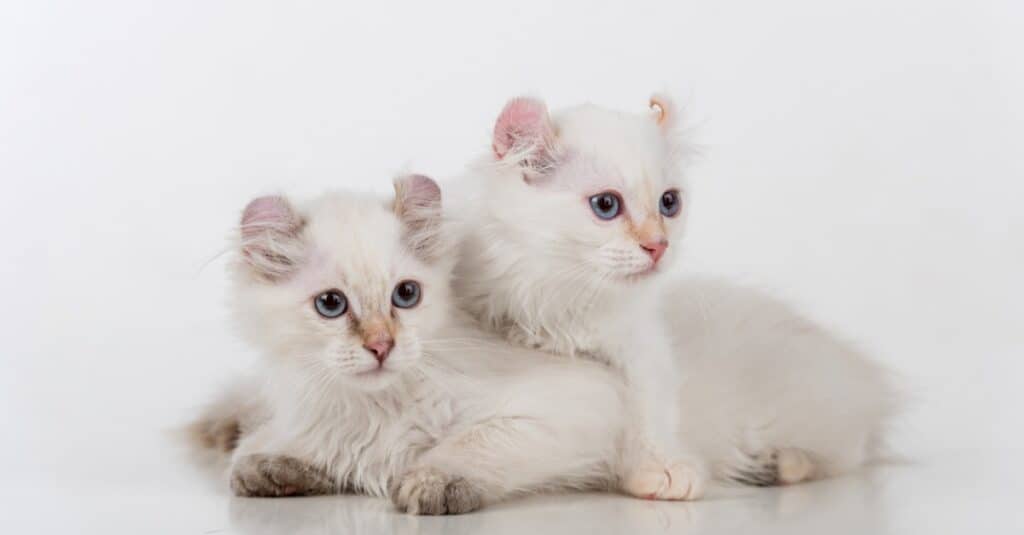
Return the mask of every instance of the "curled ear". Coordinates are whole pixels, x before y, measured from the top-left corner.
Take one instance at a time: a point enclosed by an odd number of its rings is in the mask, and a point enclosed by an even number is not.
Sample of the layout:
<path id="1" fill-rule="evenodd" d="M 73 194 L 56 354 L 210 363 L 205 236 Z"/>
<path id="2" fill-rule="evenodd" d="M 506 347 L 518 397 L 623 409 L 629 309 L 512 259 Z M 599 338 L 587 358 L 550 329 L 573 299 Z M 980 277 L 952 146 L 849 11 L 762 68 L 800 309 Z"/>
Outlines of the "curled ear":
<path id="1" fill-rule="evenodd" d="M 444 241 L 442 220 L 441 189 L 435 181 L 425 175 L 411 174 L 394 179 L 395 198 L 393 208 L 395 214 L 403 225 L 403 240 L 409 248 L 422 258 L 429 261 L 439 258 L 444 252 Z"/>
<path id="2" fill-rule="evenodd" d="M 243 261 L 256 275 L 270 281 L 282 280 L 292 273 L 301 262 L 303 250 L 300 235 L 303 223 L 286 198 L 279 196 L 264 196 L 252 200 L 244 209 L 240 226 L 241 250 Z"/>
<path id="3" fill-rule="evenodd" d="M 655 93 L 650 97 L 649 106 L 652 110 L 654 119 L 659 126 L 665 131 L 670 131 L 674 129 L 678 120 L 678 111 L 670 97 L 664 94 Z"/>
<path id="4" fill-rule="evenodd" d="M 493 135 L 492 148 L 498 160 L 512 160 L 525 168 L 527 181 L 547 170 L 553 165 L 554 157 L 555 130 L 548 113 L 546 105 L 538 99 L 519 97 L 511 100 L 505 105 L 496 122 Z"/>

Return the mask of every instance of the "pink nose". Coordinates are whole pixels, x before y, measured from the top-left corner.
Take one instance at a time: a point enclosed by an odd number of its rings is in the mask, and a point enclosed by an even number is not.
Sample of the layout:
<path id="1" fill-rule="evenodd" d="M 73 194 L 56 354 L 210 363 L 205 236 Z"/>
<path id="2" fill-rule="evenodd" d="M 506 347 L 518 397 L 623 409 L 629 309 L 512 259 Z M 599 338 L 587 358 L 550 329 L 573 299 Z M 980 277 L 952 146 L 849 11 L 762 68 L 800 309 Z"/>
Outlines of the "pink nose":
<path id="1" fill-rule="evenodd" d="M 641 248 L 650 255 L 655 264 L 657 263 L 663 255 L 668 246 L 668 241 L 664 238 L 659 240 L 640 244 Z"/>
<path id="2" fill-rule="evenodd" d="M 385 361 L 394 345 L 394 341 L 391 339 L 380 339 L 364 344 L 364 348 L 374 354 L 380 365 Z"/>

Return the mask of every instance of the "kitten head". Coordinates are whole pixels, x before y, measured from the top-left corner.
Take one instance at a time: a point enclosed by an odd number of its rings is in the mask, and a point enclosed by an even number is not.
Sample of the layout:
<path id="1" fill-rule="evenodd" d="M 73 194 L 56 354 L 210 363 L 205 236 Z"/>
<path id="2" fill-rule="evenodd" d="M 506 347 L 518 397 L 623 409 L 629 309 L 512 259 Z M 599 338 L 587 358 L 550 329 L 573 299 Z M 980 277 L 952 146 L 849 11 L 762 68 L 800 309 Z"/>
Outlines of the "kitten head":
<path id="1" fill-rule="evenodd" d="M 511 99 L 496 121 L 492 145 L 493 159 L 500 171 L 493 174 L 499 184 L 489 183 L 489 209 L 496 236 L 507 235 L 506 245 L 524 257 L 552 264 L 545 270 L 550 273 L 571 272 L 578 265 L 577 275 L 598 278 L 611 284 L 628 285 L 650 279 L 652 275 L 665 270 L 674 257 L 685 226 L 688 199 L 680 171 L 674 125 L 677 114 L 665 97 L 652 97 L 649 114 L 618 113 L 587 104 L 550 116 L 543 101 L 527 98 Z"/>
<path id="2" fill-rule="evenodd" d="M 378 390 L 391 384 L 404 373 L 416 367 L 421 358 L 421 337 L 437 328 L 447 315 L 450 304 L 449 267 L 444 261 L 439 187 L 429 178 L 416 175 L 395 180 L 395 201 L 386 203 L 359 195 L 343 193 L 326 194 L 299 208 L 284 197 L 261 197 L 250 202 L 243 212 L 237 259 L 233 266 L 235 283 L 233 297 L 234 311 L 245 337 L 277 359 L 296 365 L 322 382 L 337 380 L 361 390 Z"/>

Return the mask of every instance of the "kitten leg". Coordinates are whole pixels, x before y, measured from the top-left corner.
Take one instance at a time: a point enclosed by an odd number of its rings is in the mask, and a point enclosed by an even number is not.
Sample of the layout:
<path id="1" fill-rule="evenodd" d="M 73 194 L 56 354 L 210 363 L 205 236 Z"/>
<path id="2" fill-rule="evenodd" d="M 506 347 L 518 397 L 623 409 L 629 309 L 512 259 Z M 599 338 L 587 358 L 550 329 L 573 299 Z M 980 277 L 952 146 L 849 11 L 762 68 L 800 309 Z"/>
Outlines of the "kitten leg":
<path id="1" fill-rule="evenodd" d="M 415 466 L 400 478 L 392 488 L 392 500 L 398 509 L 413 514 L 459 514 L 478 509 L 486 503 L 499 501 L 518 488 L 538 486 L 537 479 L 543 480 L 547 474 L 533 476 L 539 472 L 533 465 L 544 465 L 544 460 L 532 461 L 526 457 L 536 457 L 528 452 L 538 450 L 534 445 L 540 437 L 530 424 L 510 419 L 504 420 L 497 418 L 479 424 L 446 439 L 424 455 Z M 524 481 L 524 476 L 533 480 Z"/>
<path id="2" fill-rule="evenodd" d="M 534 374 L 505 386 L 489 406 L 499 407 L 500 411 L 450 435 L 420 457 L 415 467 L 396 482 L 391 495 L 399 509 L 422 514 L 451 514 L 469 511 L 513 496 L 558 489 L 610 489 L 614 483 L 626 418 L 620 383 L 598 367 L 551 363 L 549 368 L 538 368 Z"/>
<path id="3" fill-rule="evenodd" d="M 627 456 L 621 490 L 635 497 L 663 500 L 693 500 L 702 497 L 707 479 L 703 465 L 695 456 L 687 454 L 680 442 L 680 408 L 676 402 L 682 381 L 680 373 L 676 370 L 667 337 L 654 328 L 651 332 L 641 333 L 635 352 L 642 357 L 630 363 L 627 374 L 637 412 L 637 424 L 631 454 Z"/>
<path id="4" fill-rule="evenodd" d="M 230 483 L 234 495 L 248 497 L 272 497 L 332 494 L 337 487 L 326 472 L 294 457 L 282 455 L 250 454 L 236 459 L 232 467 Z"/>

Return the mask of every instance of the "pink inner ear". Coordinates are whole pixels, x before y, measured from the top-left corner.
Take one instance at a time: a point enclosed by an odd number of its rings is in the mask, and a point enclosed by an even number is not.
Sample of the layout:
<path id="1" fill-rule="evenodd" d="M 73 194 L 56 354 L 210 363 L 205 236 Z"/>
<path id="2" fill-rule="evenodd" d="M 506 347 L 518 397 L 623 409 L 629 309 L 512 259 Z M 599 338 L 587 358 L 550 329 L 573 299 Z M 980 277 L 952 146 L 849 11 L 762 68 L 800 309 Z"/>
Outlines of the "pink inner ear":
<path id="1" fill-rule="evenodd" d="M 403 202 L 420 207 L 439 206 L 441 202 L 441 189 L 435 181 L 425 175 L 413 174 L 402 179 L 403 185 L 402 192 Z"/>
<path id="2" fill-rule="evenodd" d="M 249 237 L 267 229 L 287 230 L 294 222 L 294 216 L 290 206 L 284 198 L 279 196 L 264 196 L 252 200 L 246 207 L 242 215 L 241 228 L 243 237 Z"/>
<path id="3" fill-rule="evenodd" d="M 547 141 L 552 136 L 552 128 L 549 121 L 547 109 L 544 103 L 536 99 L 521 97 L 509 101 L 497 119 L 494 131 L 493 149 L 498 159 L 502 158 L 517 145 L 529 144 Z"/>

